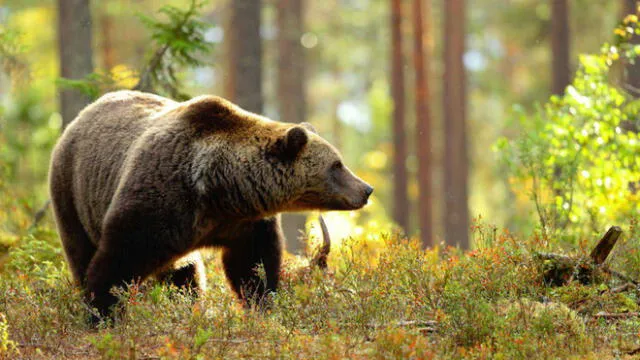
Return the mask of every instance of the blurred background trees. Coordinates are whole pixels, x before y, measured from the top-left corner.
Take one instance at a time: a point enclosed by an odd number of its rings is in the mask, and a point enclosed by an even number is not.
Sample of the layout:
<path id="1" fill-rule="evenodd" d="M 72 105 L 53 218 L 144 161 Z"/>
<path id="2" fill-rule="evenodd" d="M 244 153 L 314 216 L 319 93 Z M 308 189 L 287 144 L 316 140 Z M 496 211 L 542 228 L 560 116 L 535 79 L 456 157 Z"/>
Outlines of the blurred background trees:
<path id="1" fill-rule="evenodd" d="M 327 214 L 326 219 L 335 240 L 354 234 L 395 229 L 421 238 L 425 246 L 444 243 L 464 247 L 474 246 L 468 228 L 479 215 L 496 225 L 526 232 L 540 226 L 531 193 L 533 176 L 510 171 L 520 157 L 502 145 L 534 133 L 545 139 L 544 127 L 581 111 L 564 95 L 576 72 L 600 71 L 602 82 L 612 80 L 624 99 L 640 95 L 640 72 L 632 56 L 607 70 L 579 62 L 579 53 L 600 54 L 602 43 L 616 44 L 613 29 L 627 14 L 636 12 L 634 0 L 596 2 L 589 0 L 477 0 L 471 4 L 462 0 L 325 0 L 212 0 L 196 8 L 194 27 L 174 36 L 167 35 L 182 28 L 151 27 L 149 20 L 171 24 L 171 13 L 157 11 L 168 5 L 187 11 L 189 2 L 165 0 L 5 0 L 0 6 L 0 169 L 3 186 L 9 187 L 18 207 L 32 213 L 46 198 L 46 178 L 49 153 L 62 128 L 89 99 L 83 94 L 96 94 L 110 89 L 135 87 L 163 44 L 170 44 L 171 54 L 158 69 L 156 85 L 171 84 L 159 92 L 175 97 L 212 93 L 226 96 L 249 110 L 287 122 L 310 121 L 321 134 L 341 150 L 351 168 L 376 188 L 371 204 L 361 212 Z M 294 216 L 287 220 L 287 232 L 292 250 L 304 218 Z M 575 174 L 574 169 L 557 165 L 558 153 L 548 166 L 561 166 L 563 172 L 553 175 L 559 180 Z M 638 126 L 631 111 L 617 117 L 625 128 Z M 618 94 L 610 93 L 607 111 L 615 111 Z M 562 204 L 568 193 L 557 192 L 550 202 Z M 559 95 L 543 111 L 536 104 L 545 103 L 551 94 Z M 194 51 L 193 45 L 206 43 L 213 51 Z M 180 56 L 186 48 L 193 58 Z M 88 82 L 74 82 L 89 75 Z M 594 126 L 596 117 L 584 122 Z M 507 155 L 514 161 L 498 161 Z M 497 141 L 499 152 L 491 151 Z"/>

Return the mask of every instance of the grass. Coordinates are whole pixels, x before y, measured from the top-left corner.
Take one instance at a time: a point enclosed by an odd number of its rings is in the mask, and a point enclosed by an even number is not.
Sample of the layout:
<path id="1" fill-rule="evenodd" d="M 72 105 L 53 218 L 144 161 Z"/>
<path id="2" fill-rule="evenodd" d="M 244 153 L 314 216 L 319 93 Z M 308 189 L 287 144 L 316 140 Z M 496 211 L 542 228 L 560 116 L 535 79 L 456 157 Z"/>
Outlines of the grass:
<path id="1" fill-rule="evenodd" d="M 390 235 L 371 233 L 350 240 L 331 250 L 328 274 L 309 267 L 305 259 L 288 255 L 282 275 L 282 286 L 268 311 L 246 311 L 238 303 L 226 284 L 217 253 L 211 252 L 208 269 L 209 291 L 196 300 L 177 289 L 149 282 L 117 290 L 128 310 L 114 323 L 92 328 L 85 322 L 89 309 L 82 303 L 80 291 L 72 285 L 52 223 L 47 219 L 40 228 L 27 232 L 28 222 L 14 228 L 13 235 L 0 235 L 0 243 L 7 243 L 0 264 L 0 359 L 184 359 L 269 358 L 358 359 L 381 358 L 493 358 L 624 358 L 628 352 L 640 347 L 640 321 L 636 318 L 605 320 L 593 316 L 601 311 L 630 312 L 639 311 L 637 291 L 614 293 L 609 289 L 617 284 L 613 279 L 587 286 L 575 283 L 562 287 L 547 287 L 542 283 L 541 266 L 533 260 L 532 250 L 555 250 L 554 246 L 538 238 L 520 239 L 484 226 L 474 226 L 473 233 L 480 247 L 465 254 L 449 247 L 422 251 L 417 242 Z M 634 276 L 638 276 L 637 245 L 627 240 L 613 256 L 615 266 Z"/>

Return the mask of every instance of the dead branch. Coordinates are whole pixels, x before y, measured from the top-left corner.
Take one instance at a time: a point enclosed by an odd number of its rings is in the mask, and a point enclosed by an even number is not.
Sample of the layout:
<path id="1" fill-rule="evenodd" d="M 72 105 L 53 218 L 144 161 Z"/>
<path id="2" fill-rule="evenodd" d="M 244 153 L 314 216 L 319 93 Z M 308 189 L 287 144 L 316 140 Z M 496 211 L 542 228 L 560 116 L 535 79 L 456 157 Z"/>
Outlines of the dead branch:
<path id="1" fill-rule="evenodd" d="M 637 286 L 630 282 L 628 282 L 623 285 L 613 288 L 608 291 L 611 293 L 619 293 L 629 291 L 636 289 L 637 289 Z"/>
<path id="2" fill-rule="evenodd" d="M 327 259 L 330 252 L 331 246 L 331 241 L 328 229 L 326 224 L 321 214 L 318 219 L 319 221 L 322 233 L 323 243 L 317 251 L 310 263 L 312 267 L 318 267 L 323 270 L 327 269 Z"/>
<path id="3" fill-rule="evenodd" d="M 591 253 L 590 257 L 596 265 L 601 265 L 606 259 L 615 245 L 618 239 L 622 232 L 621 228 L 617 226 L 612 226 L 607 232 L 601 239 Z"/>
<path id="4" fill-rule="evenodd" d="M 640 286 L 640 283 L 636 280 L 626 275 L 611 269 L 603 267 L 602 270 L 604 272 L 623 281 L 634 284 L 636 286 Z"/>
<path id="5" fill-rule="evenodd" d="M 392 323 L 386 323 L 382 324 L 376 323 L 372 323 L 364 324 L 364 327 L 371 329 L 381 329 L 389 327 L 406 327 L 415 328 L 422 332 L 435 332 L 438 325 L 436 321 L 432 320 L 402 320 Z M 350 327 L 363 326 L 363 324 L 353 323 L 344 323 L 340 326 Z"/>
<path id="6" fill-rule="evenodd" d="M 535 253 L 535 257 L 541 260 L 545 260 L 564 261 L 571 261 L 575 260 L 573 258 L 566 255 L 553 253 Z"/>
<path id="7" fill-rule="evenodd" d="M 29 228 L 29 230 L 31 230 L 35 228 L 38 224 L 44 217 L 50 205 L 51 201 L 48 199 L 40 209 L 34 214 L 34 218 L 33 222 Z"/>
<path id="8" fill-rule="evenodd" d="M 615 313 L 600 312 L 594 315 L 595 318 L 612 319 L 625 319 L 637 317 L 640 317 L 640 312 Z"/>

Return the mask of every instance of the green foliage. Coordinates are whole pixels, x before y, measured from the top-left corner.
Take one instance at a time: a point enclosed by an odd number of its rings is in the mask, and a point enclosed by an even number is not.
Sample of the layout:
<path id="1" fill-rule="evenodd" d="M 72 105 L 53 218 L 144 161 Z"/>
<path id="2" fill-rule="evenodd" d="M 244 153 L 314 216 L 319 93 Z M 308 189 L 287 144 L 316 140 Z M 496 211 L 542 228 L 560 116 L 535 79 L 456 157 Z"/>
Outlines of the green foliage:
<path id="1" fill-rule="evenodd" d="M 95 72 L 88 75 L 83 79 L 72 79 L 60 78 L 56 80 L 57 86 L 64 88 L 74 89 L 79 91 L 90 97 L 92 99 L 96 99 L 103 94 L 107 92 L 122 89 L 114 78 L 110 72 L 106 74 Z"/>
<path id="2" fill-rule="evenodd" d="M 122 341 L 111 333 L 107 333 L 100 336 L 93 337 L 89 339 L 90 343 L 95 347 L 99 355 L 100 359 L 107 360 L 114 360 L 128 358 L 132 358 L 128 355 L 134 354 L 135 359 L 135 344 L 131 341 Z"/>
<path id="3" fill-rule="evenodd" d="M 19 356 L 19 351 L 16 342 L 10 339 L 8 330 L 9 328 L 5 315 L 2 313 L 0 313 L 0 358 L 9 358 L 13 356 Z"/>
<path id="4" fill-rule="evenodd" d="M 19 245 L 11 249 L 9 253 L 5 269 L 12 272 L 17 273 L 29 274 L 39 280 L 50 282 L 54 281 L 65 276 L 64 261 L 62 254 L 62 250 L 58 241 L 56 232 L 50 229 L 37 229 L 34 233 L 27 236 L 19 241 Z"/>
<path id="5" fill-rule="evenodd" d="M 57 139 L 60 128 L 60 117 L 48 111 L 42 106 L 43 98 L 34 91 L 26 91 L 15 97 L 4 110 L 3 115 L 0 119 L 0 164 L 4 169 L 5 181 L 12 182 L 19 179 L 24 188 L 32 187 L 46 179 L 47 167 L 41 165 L 48 163 L 50 150 Z"/>
<path id="6" fill-rule="evenodd" d="M 640 47 L 626 42 L 619 37 L 619 46 L 604 45 L 601 55 L 581 55 L 580 64 L 573 81 L 562 96 L 552 96 L 548 103 L 539 107 L 531 115 L 518 110 L 521 133 L 513 142 L 503 139 L 497 145 L 504 161 L 510 166 L 514 192 L 529 191 L 535 206 L 544 236 L 567 234 L 574 240 L 584 235 L 602 231 L 605 225 L 615 223 L 627 223 L 629 219 L 639 214 L 638 181 L 640 177 L 640 159 L 637 155 L 640 148 L 637 123 L 640 100 L 635 100 L 610 81 L 613 66 L 618 60 L 634 61 Z M 635 22 L 622 27 L 636 26 Z"/>
<path id="7" fill-rule="evenodd" d="M 15 30 L 0 25 L 0 64 L 2 71 L 12 77 L 15 83 L 26 76 L 28 71 L 28 66 L 25 59 L 23 57 L 26 47 L 21 40 L 21 33 Z"/>

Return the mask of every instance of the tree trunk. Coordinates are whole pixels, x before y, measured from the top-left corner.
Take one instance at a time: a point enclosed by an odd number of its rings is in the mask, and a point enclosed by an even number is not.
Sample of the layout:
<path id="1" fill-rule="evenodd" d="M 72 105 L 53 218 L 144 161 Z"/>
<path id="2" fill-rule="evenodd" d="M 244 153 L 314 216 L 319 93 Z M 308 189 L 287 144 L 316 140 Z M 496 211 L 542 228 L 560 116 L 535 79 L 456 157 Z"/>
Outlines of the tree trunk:
<path id="1" fill-rule="evenodd" d="M 445 126 L 445 152 L 444 157 L 445 177 L 444 181 L 445 197 L 444 219 L 446 242 L 450 245 L 457 245 L 464 249 L 469 248 L 469 219 L 467 182 L 468 178 L 468 161 L 466 131 L 466 94 L 465 71 L 463 61 L 465 45 L 465 5 L 464 0 L 445 0 L 444 41 L 444 71 L 443 106 Z"/>
<path id="2" fill-rule="evenodd" d="M 300 39 L 303 33 L 303 0 L 279 0 L 277 17 L 279 58 L 278 65 L 278 98 L 281 121 L 296 123 L 304 121 L 306 117 L 306 109 L 305 66 L 304 51 Z"/>
<path id="3" fill-rule="evenodd" d="M 552 67 L 552 93 L 560 95 L 564 93 L 564 91 L 570 82 L 570 58 L 569 23 L 568 4 L 568 0 L 551 0 L 552 4 L 551 25 Z"/>
<path id="4" fill-rule="evenodd" d="M 115 62 L 113 42 L 112 36 L 113 28 L 113 17 L 108 13 L 107 6 L 104 6 L 101 12 L 100 17 L 100 24 L 102 40 L 101 43 L 102 63 L 105 70 L 111 70 L 115 66 Z"/>
<path id="5" fill-rule="evenodd" d="M 92 25 L 89 0 L 58 0 L 58 37 L 60 72 L 61 77 L 69 79 L 80 79 L 93 72 L 92 35 Z M 66 89 L 60 91 L 60 111 L 63 121 L 63 127 L 67 126 L 90 101 L 89 97 L 76 90 Z"/>
<path id="6" fill-rule="evenodd" d="M 284 122 L 297 123 L 304 121 L 306 117 L 305 63 L 304 52 L 300 39 L 303 33 L 303 0 L 278 0 L 277 5 L 278 49 L 278 80 L 277 95 L 280 112 L 280 120 Z M 283 214 L 283 230 L 288 241 L 287 246 L 289 251 L 293 253 L 300 253 L 303 248 L 298 238 L 301 232 L 305 231 L 306 213 Z"/>
<path id="7" fill-rule="evenodd" d="M 263 109 L 262 80 L 262 49 L 260 33 L 261 15 L 261 0 L 233 0 L 228 3 L 229 13 L 226 26 L 225 37 L 227 56 L 227 71 L 225 85 L 225 96 L 246 110 L 257 113 L 262 113 Z"/>
<path id="8" fill-rule="evenodd" d="M 406 166 L 407 150 L 405 128 L 405 100 L 404 77 L 404 61 L 402 48 L 403 40 L 401 28 L 402 16 L 402 11 L 401 0 L 391 0 L 392 64 L 391 83 L 394 106 L 393 113 L 393 132 L 394 162 L 393 166 L 394 176 L 394 203 L 393 216 L 395 221 L 405 232 L 408 231 L 408 207 L 409 209 L 407 194 L 407 171 Z"/>
<path id="9" fill-rule="evenodd" d="M 636 97 L 640 97 L 640 59 L 636 59 L 635 64 L 628 63 L 625 67 L 624 83 L 629 93 Z M 638 14 L 638 5 L 636 0 L 623 0 L 623 11 L 622 18 L 630 14 Z M 631 42 L 636 45 L 640 44 L 640 36 L 634 35 L 632 38 Z"/>
<path id="10" fill-rule="evenodd" d="M 421 241 L 424 248 L 433 246 L 432 227 L 431 162 L 431 151 L 432 147 L 430 138 L 431 124 L 429 82 L 428 84 L 429 56 L 428 48 L 425 41 L 428 36 L 428 28 L 424 30 L 422 5 L 423 1 L 428 12 L 430 5 L 430 0 L 413 0 L 414 51 L 415 81 L 416 92 L 415 101 L 417 135 L 416 142 L 417 146 L 419 195 L 418 204 L 418 214 L 420 227 Z"/>

